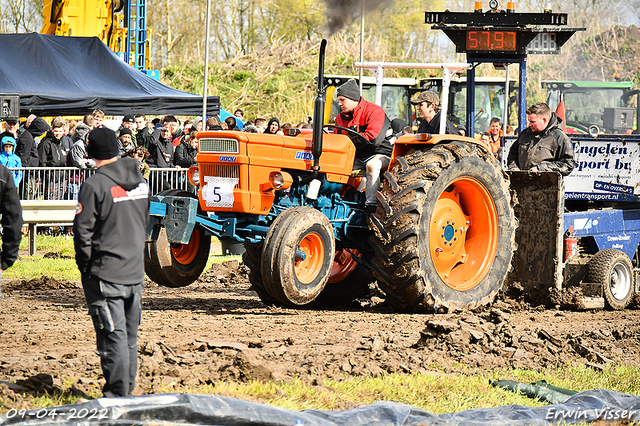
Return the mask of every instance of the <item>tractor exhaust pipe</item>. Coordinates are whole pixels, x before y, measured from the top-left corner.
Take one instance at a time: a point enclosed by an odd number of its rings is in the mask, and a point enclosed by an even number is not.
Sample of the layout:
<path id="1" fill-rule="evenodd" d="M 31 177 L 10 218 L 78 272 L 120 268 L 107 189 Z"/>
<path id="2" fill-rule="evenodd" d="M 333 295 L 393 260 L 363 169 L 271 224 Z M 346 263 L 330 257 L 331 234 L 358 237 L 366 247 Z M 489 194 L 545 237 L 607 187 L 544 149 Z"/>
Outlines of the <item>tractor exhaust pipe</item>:
<path id="1" fill-rule="evenodd" d="M 323 129 L 324 107 L 324 98 L 325 94 L 324 85 L 324 71 L 325 53 L 327 41 L 323 39 L 320 46 L 318 75 L 317 80 L 317 94 L 314 103 L 313 130 L 312 134 L 313 142 L 313 152 L 314 160 L 313 169 L 315 173 L 320 170 L 319 159 L 322 153 L 322 139 Z"/>
<path id="2" fill-rule="evenodd" d="M 325 94 L 324 85 L 324 69 L 325 53 L 327 41 L 323 39 L 320 44 L 319 61 L 319 66 L 317 80 L 317 93 L 314 102 L 312 140 L 313 144 L 312 148 L 313 158 L 313 169 L 312 173 L 301 180 L 298 184 L 302 186 L 311 182 L 318 177 L 320 168 L 319 163 L 319 159 L 322 153 L 323 122 L 324 114 L 324 98 Z M 307 193 L 307 198 L 311 199 L 315 199 L 317 192 L 317 188 Z"/>

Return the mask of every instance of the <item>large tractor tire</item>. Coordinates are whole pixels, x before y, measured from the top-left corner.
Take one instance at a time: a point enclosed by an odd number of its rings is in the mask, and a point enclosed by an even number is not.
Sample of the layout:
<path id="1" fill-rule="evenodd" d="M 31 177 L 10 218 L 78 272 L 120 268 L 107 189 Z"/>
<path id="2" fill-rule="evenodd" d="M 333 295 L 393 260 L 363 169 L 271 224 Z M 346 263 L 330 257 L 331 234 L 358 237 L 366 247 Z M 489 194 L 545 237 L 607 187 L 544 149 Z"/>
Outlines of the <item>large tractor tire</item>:
<path id="1" fill-rule="evenodd" d="M 201 229 L 195 226 L 188 244 L 172 244 L 168 241 L 165 228 L 160 230 L 157 240 L 146 243 L 145 252 L 145 270 L 150 279 L 160 285 L 175 288 L 186 286 L 197 280 L 203 272 L 209 257 L 211 242 L 211 237 Z M 164 196 L 180 196 L 196 198 L 194 194 L 178 190 L 169 190 L 158 194 Z"/>
<path id="2" fill-rule="evenodd" d="M 515 243 L 516 220 L 511 202 L 508 178 L 496 160 L 484 149 L 472 143 L 455 141 L 414 150 L 398 158 L 391 171 L 385 173 L 386 180 L 378 196 L 379 203 L 376 213 L 371 216 L 370 225 L 374 233 L 370 240 L 376 254 L 373 263 L 373 272 L 390 303 L 404 311 L 445 311 L 477 307 L 492 302 L 497 292 L 502 288 L 504 279 L 509 270 Z"/>
<path id="3" fill-rule="evenodd" d="M 364 266 L 354 258 L 360 255 L 356 250 L 345 249 L 335 251 L 333 264 L 327 284 L 316 300 L 314 307 L 330 308 L 351 303 L 356 299 L 366 297 L 369 293 L 369 285 L 374 279 L 370 269 Z"/>
<path id="4" fill-rule="evenodd" d="M 606 305 L 609 309 L 616 310 L 621 310 L 627 307 L 633 294 L 635 286 L 635 275 L 632 263 L 629 257 L 622 251 L 615 249 L 605 249 L 596 253 L 589 262 L 586 282 L 591 283 L 600 284 L 603 289 L 603 293 Z"/>
<path id="5" fill-rule="evenodd" d="M 274 221 L 264 242 L 261 258 L 261 273 L 264 287 L 271 296 L 284 305 L 295 306 L 306 306 L 314 302 L 327 283 L 332 268 L 335 249 L 335 242 L 333 228 L 327 217 L 319 211 L 309 207 L 303 206 L 289 208 L 280 215 L 277 221 Z"/>

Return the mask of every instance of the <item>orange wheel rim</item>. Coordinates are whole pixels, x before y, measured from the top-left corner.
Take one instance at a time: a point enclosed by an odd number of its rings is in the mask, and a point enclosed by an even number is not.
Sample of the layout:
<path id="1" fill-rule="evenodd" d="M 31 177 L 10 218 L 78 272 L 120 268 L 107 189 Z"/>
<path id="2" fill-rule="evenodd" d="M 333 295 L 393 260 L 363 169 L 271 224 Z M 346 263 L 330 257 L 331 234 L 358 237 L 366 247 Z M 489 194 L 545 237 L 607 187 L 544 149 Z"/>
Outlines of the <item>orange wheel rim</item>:
<path id="1" fill-rule="evenodd" d="M 309 284 L 318 276 L 322 269 L 325 252 L 324 245 L 319 234 L 315 233 L 310 233 L 303 238 L 298 245 L 294 261 L 294 271 L 299 281 L 303 284 Z"/>
<path id="2" fill-rule="evenodd" d="M 353 255 L 357 255 L 360 253 L 356 250 L 353 250 L 353 254 L 348 250 L 341 250 L 335 252 L 333 264 L 328 282 L 333 283 L 341 281 L 348 277 L 358 265 L 358 264 Z"/>
<path id="3" fill-rule="evenodd" d="M 459 291 L 469 290 L 477 286 L 490 270 L 497 250 L 498 232 L 498 221 L 496 209 L 492 199 L 486 188 L 476 179 L 467 177 L 455 180 L 440 196 L 434 208 L 429 229 L 429 241 L 430 253 L 437 273 L 447 286 Z"/>
<path id="4" fill-rule="evenodd" d="M 197 255 L 199 249 L 201 236 L 199 229 L 194 229 L 190 240 L 188 244 L 171 246 L 172 255 L 177 262 L 184 265 L 188 265 L 194 260 Z"/>

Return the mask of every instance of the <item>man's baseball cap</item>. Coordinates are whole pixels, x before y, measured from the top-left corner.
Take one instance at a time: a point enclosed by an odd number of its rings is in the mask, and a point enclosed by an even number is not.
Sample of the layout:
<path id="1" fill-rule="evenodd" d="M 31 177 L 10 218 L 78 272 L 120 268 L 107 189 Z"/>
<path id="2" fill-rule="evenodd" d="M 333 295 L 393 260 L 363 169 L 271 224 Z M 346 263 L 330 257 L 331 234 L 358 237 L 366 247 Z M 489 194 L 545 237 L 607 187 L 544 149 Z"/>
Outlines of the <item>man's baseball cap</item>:
<path id="1" fill-rule="evenodd" d="M 133 114 L 127 114 L 125 115 L 124 116 L 122 122 L 125 123 L 135 123 L 135 118 Z"/>
<path id="2" fill-rule="evenodd" d="M 438 95 L 432 91 L 428 90 L 420 93 L 410 101 L 413 105 L 417 105 L 423 102 L 427 102 L 435 105 L 440 107 L 440 99 Z"/>
<path id="3" fill-rule="evenodd" d="M 9 124 L 14 125 L 18 123 L 18 119 L 16 118 L 8 118 L 5 120 L 7 124 Z"/>

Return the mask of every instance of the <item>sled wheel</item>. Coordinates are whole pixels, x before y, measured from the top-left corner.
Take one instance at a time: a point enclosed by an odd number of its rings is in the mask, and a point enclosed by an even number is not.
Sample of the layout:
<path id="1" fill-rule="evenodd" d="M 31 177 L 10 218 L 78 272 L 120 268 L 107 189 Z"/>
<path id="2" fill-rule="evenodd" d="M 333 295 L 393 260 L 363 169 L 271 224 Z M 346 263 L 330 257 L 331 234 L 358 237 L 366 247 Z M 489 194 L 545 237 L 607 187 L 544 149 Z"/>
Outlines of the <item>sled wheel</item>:
<path id="1" fill-rule="evenodd" d="M 314 306 L 330 308 L 341 305 L 346 305 L 358 298 L 362 298 L 367 296 L 369 292 L 369 284 L 374 281 L 373 277 L 370 270 L 356 261 L 354 257 L 359 256 L 358 250 L 339 250 L 335 252 L 333 266 L 327 284 L 316 300 Z"/>
<path id="2" fill-rule="evenodd" d="M 252 288 L 258 295 L 262 302 L 268 305 L 272 305 L 277 304 L 277 301 L 272 297 L 269 294 L 265 289 L 260 270 L 260 266 L 263 242 L 255 243 L 244 242 L 245 251 L 242 256 L 243 262 L 249 271 L 249 280 L 252 284 Z"/>
<path id="3" fill-rule="evenodd" d="M 490 303 L 501 288 L 510 266 L 513 251 L 516 223 L 511 201 L 508 179 L 490 153 L 474 144 L 460 141 L 419 148 L 404 156 L 398 157 L 391 171 L 385 173 L 385 183 L 379 194 L 381 207 L 371 216 L 370 225 L 374 233 L 370 240 L 375 252 L 372 271 L 391 304 L 406 311 L 427 311 L 472 308 Z"/>
<path id="4" fill-rule="evenodd" d="M 309 207 L 291 207 L 280 215 L 280 220 L 272 224 L 269 237 L 265 242 L 263 249 L 261 269 L 264 283 L 270 295 L 285 305 L 300 306 L 307 305 L 314 301 L 327 283 L 333 263 L 333 256 L 335 248 L 335 242 L 333 228 L 326 216 L 317 210 Z"/>
<path id="5" fill-rule="evenodd" d="M 192 233 L 189 243 L 184 245 L 178 244 L 170 244 L 167 238 L 165 227 L 161 229 L 156 241 L 148 242 L 145 252 L 145 267 L 148 276 L 160 285 L 174 288 L 186 286 L 197 280 L 203 272 L 209 257 L 211 241 L 211 237 L 204 234 L 204 231 L 196 227 Z M 158 195 L 163 196 L 179 196 L 196 198 L 194 194 L 179 190 L 167 190 Z"/>
<path id="6" fill-rule="evenodd" d="M 635 276 L 631 261 L 625 253 L 616 249 L 605 249 L 596 253 L 589 262 L 587 277 L 587 282 L 594 283 L 602 285 L 605 301 L 608 308 L 614 310 L 620 310 L 625 308 L 629 303 L 635 287 Z"/>

